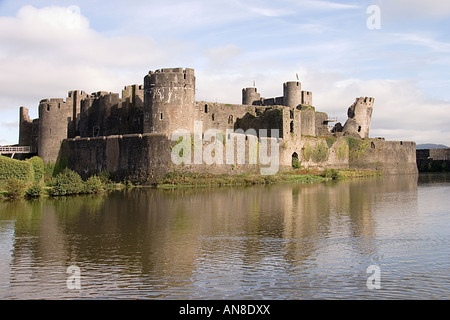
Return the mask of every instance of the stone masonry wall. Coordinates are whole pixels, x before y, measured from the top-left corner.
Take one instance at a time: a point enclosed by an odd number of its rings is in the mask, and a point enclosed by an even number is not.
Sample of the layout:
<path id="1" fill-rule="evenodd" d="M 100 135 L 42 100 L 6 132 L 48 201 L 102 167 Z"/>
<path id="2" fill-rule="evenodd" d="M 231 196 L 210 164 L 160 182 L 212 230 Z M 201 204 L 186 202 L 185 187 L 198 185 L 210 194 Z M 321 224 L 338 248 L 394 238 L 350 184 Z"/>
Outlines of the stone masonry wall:
<path id="1" fill-rule="evenodd" d="M 363 169 L 380 171 L 386 174 L 417 174 L 417 169 L 415 152 L 415 142 L 408 142 L 386 141 L 382 139 L 359 139 L 347 137 L 341 137 L 337 138 L 330 136 L 328 137 L 304 137 L 296 143 L 295 141 L 283 141 L 280 147 L 280 160 L 281 165 L 287 166 L 293 154 L 297 154 L 302 167 L 325 169 L 329 168 L 340 169 Z"/>
<path id="2" fill-rule="evenodd" d="M 135 134 L 131 135 L 120 135 L 104 137 L 67 139 L 62 144 L 59 161 L 67 161 L 68 168 L 77 171 L 84 179 L 102 171 L 109 171 L 114 179 L 123 181 L 128 180 L 139 183 L 146 184 L 154 183 L 156 179 L 162 176 L 168 171 L 171 164 L 170 155 L 171 151 L 170 146 L 170 142 L 165 135 L 155 134 Z"/>
<path id="3" fill-rule="evenodd" d="M 231 137 L 217 136 L 220 147 L 216 147 L 214 137 L 209 141 L 201 141 L 202 146 L 200 162 L 196 162 L 194 138 L 193 136 L 186 147 L 191 150 L 190 161 L 186 163 L 175 164 L 172 160 L 172 152 L 176 146 L 180 146 L 183 141 L 170 141 L 166 135 L 156 134 L 136 134 L 132 135 L 68 139 L 63 141 L 59 160 L 66 160 L 69 168 L 78 172 L 85 178 L 104 170 L 109 171 L 116 180 L 127 180 L 143 184 L 152 184 L 169 172 L 188 172 L 222 174 L 239 174 L 246 173 L 261 174 L 263 168 L 270 169 L 274 162 L 261 163 L 260 152 L 263 142 L 267 148 L 265 155 L 269 157 L 279 154 L 279 162 L 275 172 L 292 169 L 292 158 L 295 153 L 302 166 L 306 168 L 364 169 L 381 171 L 386 174 L 417 174 L 417 169 L 415 158 L 415 142 L 393 142 L 376 139 L 361 140 L 345 137 L 336 138 L 330 137 L 305 137 L 300 141 L 293 139 L 279 139 L 278 152 L 273 154 L 270 140 L 241 135 Z M 244 144 L 244 162 L 238 162 L 239 152 L 237 138 Z M 228 162 L 227 148 L 233 148 L 232 161 Z M 250 161 L 250 159 L 257 159 L 257 163 Z M 252 153 L 258 158 L 251 158 Z"/>

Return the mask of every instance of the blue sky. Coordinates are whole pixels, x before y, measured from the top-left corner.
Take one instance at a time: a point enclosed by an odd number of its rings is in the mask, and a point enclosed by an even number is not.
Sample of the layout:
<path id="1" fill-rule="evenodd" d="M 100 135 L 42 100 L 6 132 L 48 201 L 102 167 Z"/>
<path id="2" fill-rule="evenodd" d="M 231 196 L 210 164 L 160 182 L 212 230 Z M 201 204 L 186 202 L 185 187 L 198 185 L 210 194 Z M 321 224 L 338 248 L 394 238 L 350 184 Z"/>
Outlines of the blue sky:
<path id="1" fill-rule="evenodd" d="M 167 67 L 189 67 L 195 69 L 197 80 L 197 100 L 241 103 L 241 88 L 256 85 L 264 98 L 282 95 L 282 82 L 295 80 L 298 72 L 304 89 L 313 92 L 313 102 L 317 109 L 345 122 L 347 108 L 360 96 L 374 97 L 375 101 L 371 132 L 371 137 L 384 137 L 390 140 L 411 140 L 420 143 L 432 142 L 450 145 L 450 32 L 450 2 L 438 0 L 419 1 L 415 0 L 330 1 L 322 0 L 245 0 L 87 1 L 0 1 L 0 144 L 13 144 L 18 142 L 18 107 L 24 106 L 30 109 L 30 117 L 37 118 L 37 105 L 42 98 L 66 97 L 69 90 L 120 92 L 123 86 L 142 82 L 147 71 Z M 371 4 L 380 7 L 381 29 L 370 30 L 367 26 L 367 9 Z"/>

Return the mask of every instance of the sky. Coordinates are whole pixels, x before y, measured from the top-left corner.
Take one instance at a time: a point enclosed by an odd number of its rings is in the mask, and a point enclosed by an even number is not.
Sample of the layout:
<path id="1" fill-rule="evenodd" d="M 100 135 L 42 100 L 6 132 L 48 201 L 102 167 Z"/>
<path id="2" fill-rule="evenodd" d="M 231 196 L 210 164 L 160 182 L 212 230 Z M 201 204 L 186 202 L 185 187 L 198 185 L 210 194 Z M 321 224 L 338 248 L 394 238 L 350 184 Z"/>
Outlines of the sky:
<path id="1" fill-rule="evenodd" d="M 50 98 L 65 98 L 70 90 L 121 92 L 125 85 L 142 84 L 144 76 L 151 70 L 174 67 L 194 68 L 196 76 L 196 100 L 229 103 L 241 103 L 241 89 L 255 84 L 262 97 L 282 96 L 283 82 L 295 80 L 298 73 L 303 90 L 313 91 L 313 103 L 317 111 L 324 111 L 344 124 L 348 107 L 359 97 L 375 97 L 370 137 L 450 145 L 450 1 L 434 0 L 355 0 L 346 2 L 335 0 L 214 0 L 116 1 L 42 0 L 38 1 L 0 0 L 0 145 L 18 143 L 18 112 L 20 105 L 29 108 L 31 118 L 37 118 L 39 100 Z"/>

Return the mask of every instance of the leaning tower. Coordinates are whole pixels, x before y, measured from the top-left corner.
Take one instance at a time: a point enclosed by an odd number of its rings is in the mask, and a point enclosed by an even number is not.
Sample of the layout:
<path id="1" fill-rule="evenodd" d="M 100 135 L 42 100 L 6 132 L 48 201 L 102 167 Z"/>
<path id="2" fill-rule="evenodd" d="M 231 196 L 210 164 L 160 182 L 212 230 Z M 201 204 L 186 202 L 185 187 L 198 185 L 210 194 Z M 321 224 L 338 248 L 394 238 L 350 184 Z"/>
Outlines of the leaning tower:
<path id="1" fill-rule="evenodd" d="M 144 133 L 161 133 L 169 136 L 175 131 L 181 129 L 187 130 L 193 133 L 195 108 L 195 80 L 194 69 L 172 68 L 155 70 L 154 72 L 150 71 L 144 79 Z"/>

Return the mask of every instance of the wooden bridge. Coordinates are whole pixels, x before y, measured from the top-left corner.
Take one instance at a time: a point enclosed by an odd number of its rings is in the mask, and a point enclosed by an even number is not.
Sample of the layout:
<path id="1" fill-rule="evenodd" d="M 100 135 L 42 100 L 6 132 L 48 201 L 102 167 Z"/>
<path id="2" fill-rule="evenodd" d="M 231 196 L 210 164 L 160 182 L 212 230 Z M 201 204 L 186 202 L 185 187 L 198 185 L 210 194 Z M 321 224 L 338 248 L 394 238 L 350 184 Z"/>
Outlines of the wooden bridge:
<path id="1" fill-rule="evenodd" d="M 15 154 L 33 154 L 37 153 L 37 151 L 35 147 L 27 146 L 2 146 L 4 147 L 0 147 L 0 153 L 1 155 L 6 154 L 11 155 L 11 158 L 13 158 Z"/>

